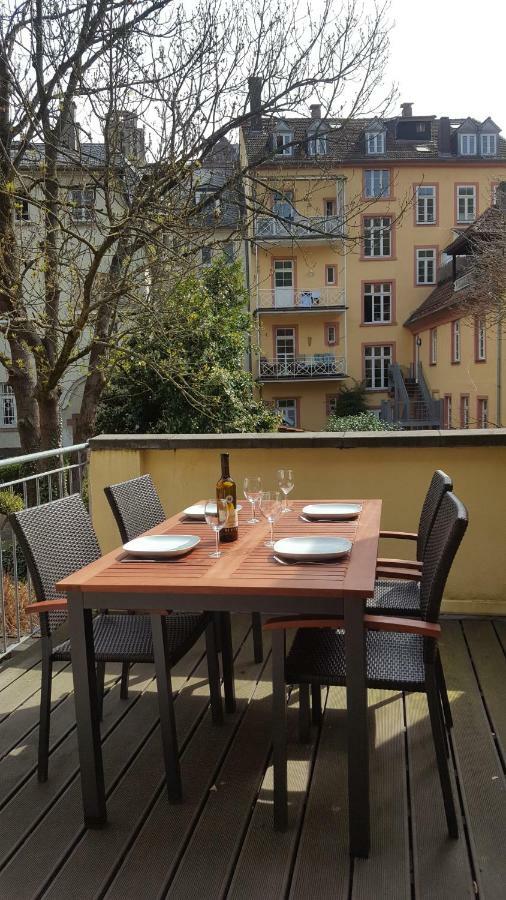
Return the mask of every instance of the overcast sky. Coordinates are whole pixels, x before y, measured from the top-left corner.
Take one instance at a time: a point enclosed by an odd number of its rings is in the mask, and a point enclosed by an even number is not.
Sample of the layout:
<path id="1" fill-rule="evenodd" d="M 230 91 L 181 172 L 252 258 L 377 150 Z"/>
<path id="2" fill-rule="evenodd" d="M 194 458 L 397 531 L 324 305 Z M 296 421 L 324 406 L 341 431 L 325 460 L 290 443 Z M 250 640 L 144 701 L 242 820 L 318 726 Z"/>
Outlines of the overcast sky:
<path id="1" fill-rule="evenodd" d="M 413 113 L 444 115 L 457 118 L 469 115 L 481 120 L 490 115 L 501 129 L 506 133 L 506 0 L 391 0 L 391 10 L 395 24 L 391 34 L 391 59 L 389 77 L 398 83 L 400 97 L 398 102 L 413 101 Z M 365 0 L 366 7 L 370 0 Z"/>

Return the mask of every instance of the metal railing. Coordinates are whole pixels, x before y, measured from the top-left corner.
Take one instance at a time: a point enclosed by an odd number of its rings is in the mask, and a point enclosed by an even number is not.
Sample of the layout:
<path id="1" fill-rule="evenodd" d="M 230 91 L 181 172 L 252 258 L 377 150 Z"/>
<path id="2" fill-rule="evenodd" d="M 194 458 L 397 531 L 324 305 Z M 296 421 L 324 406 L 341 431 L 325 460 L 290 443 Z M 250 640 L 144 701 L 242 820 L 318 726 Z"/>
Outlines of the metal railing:
<path id="1" fill-rule="evenodd" d="M 39 623 L 27 614 L 25 608 L 34 598 L 24 559 L 4 511 L 8 508 L 37 506 L 73 493 L 79 493 L 86 500 L 87 492 L 88 444 L 84 443 L 66 447 L 0 460 L 0 658 L 35 633 Z M 4 494 L 11 495 L 9 500 Z"/>
<path id="2" fill-rule="evenodd" d="M 427 428 L 437 428 L 441 427 L 442 405 L 441 401 L 433 398 L 425 379 L 421 363 L 407 367 L 396 364 L 390 365 L 388 373 L 388 382 L 389 392 L 394 395 L 391 399 L 382 401 L 380 417 L 383 421 L 400 425 L 406 429 Z M 409 378 L 411 395 L 408 391 L 405 380 Z"/>
<path id="3" fill-rule="evenodd" d="M 260 379 L 307 378 L 346 376 L 346 362 L 344 358 L 335 356 L 331 354 L 316 354 L 312 356 L 290 357 L 279 357 L 275 359 L 260 358 L 259 375 Z"/>
<path id="4" fill-rule="evenodd" d="M 472 273 L 468 272 L 461 276 L 456 279 L 453 286 L 454 292 L 456 292 L 472 285 Z"/>
<path id="5" fill-rule="evenodd" d="M 317 289 L 297 290 L 289 288 L 278 289 L 274 288 L 268 289 L 260 289 L 255 296 L 257 310 L 266 310 L 273 311 L 286 309 L 291 310 L 316 309 L 334 307 L 345 307 L 345 293 L 344 289 L 329 287 Z"/>
<path id="6" fill-rule="evenodd" d="M 341 216 L 301 216 L 296 214 L 291 218 L 277 218 L 273 216 L 256 216 L 254 231 L 257 238 L 295 238 L 310 239 L 340 237 L 343 233 L 343 224 Z"/>

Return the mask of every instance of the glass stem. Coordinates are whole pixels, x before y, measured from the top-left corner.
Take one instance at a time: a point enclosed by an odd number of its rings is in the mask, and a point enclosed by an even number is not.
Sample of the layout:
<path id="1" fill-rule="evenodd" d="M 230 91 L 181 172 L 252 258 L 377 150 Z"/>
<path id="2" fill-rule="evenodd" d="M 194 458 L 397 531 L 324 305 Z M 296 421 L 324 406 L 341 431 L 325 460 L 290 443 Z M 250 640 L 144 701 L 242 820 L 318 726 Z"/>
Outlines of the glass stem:
<path id="1" fill-rule="evenodd" d="M 252 509 L 252 518 L 254 521 L 255 517 L 255 502 L 254 500 L 250 500 L 250 502 Z"/>
<path id="2" fill-rule="evenodd" d="M 271 519 L 270 523 L 271 541 L 272 545 L 274 543 L 273 536 L 273 522 Z"/>
<path id="3" fill-rule="evenodd" d="M 217 529 L 215 532 L 216 550 L 217 555 L 219 552 L 219 532 Z"/>
<path id="4" fill-rule="evenodd" d="M 287 495 L 288 494 L 284 493 L 284 504 L 283 511 L 286 512 L 287 510 Z"/>

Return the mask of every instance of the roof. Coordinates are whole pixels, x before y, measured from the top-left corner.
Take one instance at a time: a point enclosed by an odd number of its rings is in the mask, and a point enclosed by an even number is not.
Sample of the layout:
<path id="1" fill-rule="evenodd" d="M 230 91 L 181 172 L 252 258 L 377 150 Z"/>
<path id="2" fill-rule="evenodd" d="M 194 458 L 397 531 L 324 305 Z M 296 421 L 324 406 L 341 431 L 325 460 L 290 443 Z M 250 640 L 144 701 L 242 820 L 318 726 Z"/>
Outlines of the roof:
<path id="1" fill-rule="evenodd" d="M 444 252 L 448 254 L 467 254 L 472 252 L 474 244 L 479 240 L 483 240 L 498 234 L 499 231 L 504 231 L 506 220 L 506 213 L 498 206 L 491 206 L 486 209 L 475 221 L 464 230 L 446 247 Z"/>
<path id="2" fill-rule="evenodd" d="M 81 143 L 76 150 L 70 148 L 64 151 L 59 151 L 57 155 L 57 162 L 60 167 L 66 167 L 71 168 L 87 166 L 91 168 L 104 166 L 106 161 L 106 144 L 102 142 L 100 143 Z M 20 168 L 26 169 L 35 167 L 44 160 L 44 145 L 41 143 L 31 143 L 24 152 L 20 164 Z M 15 144 L 12 150 L 13 157 L 17 151 L 17 145 Z M 124 160 L 118 154 L 118 166 Z"/>
<path id="3" fill-rule="evenodd" d="M 453 278 L 448 278 L 437 286 L 415 311 L 411 314 L 404 324 L 408 327 L 421 320 L 445 309 L 449 309 L 453 306 L 458 305 L 460 299 L 459 292 L 455 292 Z"/>
<path id="4" fill-rule="evenodd" d="M 342 163 L 359 161 L 386 160 L 446 160 L 450 158 L 468 164 L 471 159 L 494 161 L 498 159 L 506 161 L 506 139 L 498 138 L 497 157 L 462 157 L 457 155 L 457 130 L 469 119 L 438 119 L 433 116 L 414 116 L 379 120 L 375 117 L 345 120 L 333 118 L 321 121 L 321 131 L 327 133 L 327 153 L 322 158 Z M 307 135 L 314 127 L 316 119 L 306 118 L 281 117 L 261 119 L 261 130 L 250 126 L 242 128 L 249 162 L 280 161 L 285 166 L 299 167 L 304 164 L 314 166 L 318 159 L 307 154 Z M 293 156 L 280 156 L 274 153 L 269 138 L 276 131 L 276 127 L 285 124 L 293 133 Z M 383 123 L 386 133 L 386 153 L 368 156 L 365 151 L 365 135 L 368 126 L 377 131 L 378 122 Z M 447 149 L 443 153 L 439 140 L 444 141 L 445 132 L 448 136 Z M 421 128 L 420 133 L 416 134 L 417 122 Z"/>

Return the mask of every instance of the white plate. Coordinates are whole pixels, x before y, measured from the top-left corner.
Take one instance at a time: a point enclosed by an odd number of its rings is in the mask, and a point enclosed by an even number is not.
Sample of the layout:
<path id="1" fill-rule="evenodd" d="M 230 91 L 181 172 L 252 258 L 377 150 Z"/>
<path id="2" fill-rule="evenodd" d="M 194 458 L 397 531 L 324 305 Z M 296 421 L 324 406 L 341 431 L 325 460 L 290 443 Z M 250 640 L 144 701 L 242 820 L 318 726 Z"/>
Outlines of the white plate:
<path id="1" fill-rule="evenodd" d="M 339 558 L 350 552 L 352 548 L 352 542 L 347 539 L 325 535 L 319 535 L 284 538 L 276 542 L 273 548 L 273 553 L 283 558 L 301 560 L 318 560 Z"/>
<path id="2" fill-rule="evenodd" d="M 200 537 L 192 535 L 168 534 L 170 535 L 161 535 L 143 536 L 135 539 L 123 545 L 123 549 L 130 555 L 142 558 L 171 557 L 180 556 L 189 552 L 200 543 Z"/>
<path id="3" fill-rule="evenodd" d="M 314 519 L 342 520 L 357 518 L 362 510 L 361 504 L 339 503 L 325 503 L 323 504 L 312 504 L 303 508 L 302 513 L 305 517 Z"/>
<path id="4" fill-rule="evenodd" d="M 183 511 L 183 515 L 189 518 L 197 520 L 203 520 L 204 518 L 205 504 L 195 504 L 184 510 Z M 242 507 L 239 503 L 237 506 L 237 511 L 241 511 Z M 216 513 L 216 507 L 214 507 L 214 513 Z"/>

